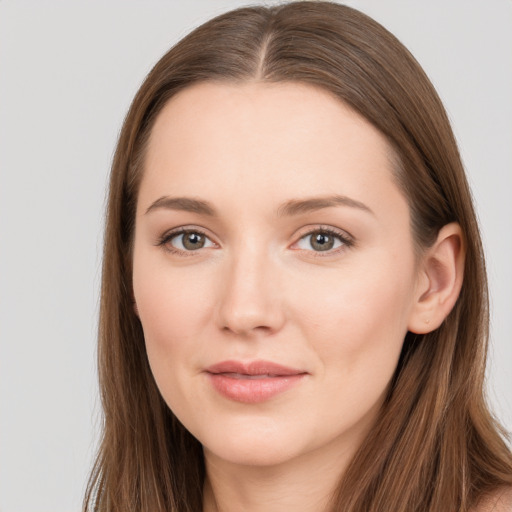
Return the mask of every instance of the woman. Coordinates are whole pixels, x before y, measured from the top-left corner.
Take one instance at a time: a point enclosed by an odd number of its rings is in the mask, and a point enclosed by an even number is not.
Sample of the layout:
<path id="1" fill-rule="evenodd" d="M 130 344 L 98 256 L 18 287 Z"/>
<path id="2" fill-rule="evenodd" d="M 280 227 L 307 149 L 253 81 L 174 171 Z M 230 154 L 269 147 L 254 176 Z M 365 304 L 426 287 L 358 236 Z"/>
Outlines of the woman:
<path id="1" fill-rule="evenodd" d="M 480 238 L 468 186 L 446 114 L 430 82 L 408 51 L 379 24 L 349 7 L 323 2 L 301 2 L 270 8 L 245 8 L 222 15 L 196 29 L 159 60 L 135 97 L 121 132 L 112 170 L 105 242 L 99 348 L 100 380 L 105 419 L 102 443 L 87 494 L 85 509 L 167 511 L 296 510 L 335 511 L 474 511 L 511 509 L 512 456 L 487 408 L 482 392 L 488 327 L 486 276 Z"/>

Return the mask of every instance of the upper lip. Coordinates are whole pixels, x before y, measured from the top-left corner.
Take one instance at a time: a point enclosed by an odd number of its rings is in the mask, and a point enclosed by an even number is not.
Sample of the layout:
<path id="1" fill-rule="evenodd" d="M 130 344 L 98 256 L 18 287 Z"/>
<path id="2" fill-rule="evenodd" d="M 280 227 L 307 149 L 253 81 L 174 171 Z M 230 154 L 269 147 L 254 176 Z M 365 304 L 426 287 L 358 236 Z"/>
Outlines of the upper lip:
<path id="1" fill-rule="evenodd" d="M 206 368 L 206 372 L 213 374 L 229 373 L 253 376 L 259 375 L 280 376 L 284 376 L 297 375 L 307 373 L 305 371 L 268 361 L 260 360 L 245 362 L 231 360 L 227 360 L 212 365 Z"/>

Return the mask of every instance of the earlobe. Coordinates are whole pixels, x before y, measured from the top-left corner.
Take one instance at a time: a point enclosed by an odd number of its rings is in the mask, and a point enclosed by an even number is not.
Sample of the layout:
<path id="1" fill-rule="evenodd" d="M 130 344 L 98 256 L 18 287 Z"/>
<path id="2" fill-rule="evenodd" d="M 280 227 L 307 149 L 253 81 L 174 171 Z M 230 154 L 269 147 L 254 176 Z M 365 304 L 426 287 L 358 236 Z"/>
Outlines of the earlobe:
<path id="1" fill-rule="evenodd" d="M 464 269 L 465 249 L 462 231 L 458 223 L 450 223 L 443 227 L 439 232 L 436 242 L 425 253 L 420 264 L 420 273 L 416 295 L 408 326 L 409 331 L 419 334 L 425 334 L 438 328 L 453 308 L 459 295 L 462 286 Z"/>

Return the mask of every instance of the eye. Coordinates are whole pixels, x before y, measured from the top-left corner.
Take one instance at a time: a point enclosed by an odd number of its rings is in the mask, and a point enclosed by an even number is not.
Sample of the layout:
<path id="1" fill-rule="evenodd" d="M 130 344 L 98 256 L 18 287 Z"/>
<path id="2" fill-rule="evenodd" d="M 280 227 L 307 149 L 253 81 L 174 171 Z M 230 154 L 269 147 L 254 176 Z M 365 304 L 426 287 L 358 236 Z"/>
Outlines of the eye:
<path id="1" fill-rule="evenodd" d="M 338 252 L 335 250 L 345 246 L 349 247 L 352 245 L 352 241 L 345 235 L 331 229 L 321 228 L 310 232 L 300 238 L 295 246 L 299 249 L 317 252 Z"/>
<path id="2" fill-rule="evenodd" d="M 182 230 L 172 232 L 164 235 L 158 244 L 163 246 L 171 252 L 179 253 L 192 252 L 204 248 L 214 247 L 215 245 L 206 235 L 206 234 L 196 229 L 180 229 Z"/>

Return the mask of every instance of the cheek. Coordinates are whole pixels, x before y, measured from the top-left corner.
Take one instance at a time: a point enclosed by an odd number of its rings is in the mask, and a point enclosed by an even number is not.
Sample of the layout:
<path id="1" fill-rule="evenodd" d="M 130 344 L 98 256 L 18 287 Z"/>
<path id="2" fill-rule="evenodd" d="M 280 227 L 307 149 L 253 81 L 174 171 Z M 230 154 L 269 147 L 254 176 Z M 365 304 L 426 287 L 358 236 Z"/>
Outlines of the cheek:
<path id="1" fill-rule="evenodd" d="M 198 368 L 198 354 L 204 353 L 205 349 L 203 343 L 208 337 L 204 336 L 203 330 L 206 320 L 210 315 L 208 295 L 203 275 L 202 282 L 192 273 L 169 269 L 168 265 L 163 267 L 154 261 L 144 265 L 144 261 L 135 259 L 133 280 L 134 284 L 134 293 L 144 334 L 147 356 L 156 384 L 168 406 L 178 418 L 189 418 L 189 403 L 198 403 L 201 397 L 196 394 L 196 389 L 187 387 L 187 383 Z"/>
<path id="2" fill-rule="evenodd" d="M 362 265 L 360 270 L 351 268 L 351 272 L 340 272 L 340 278 L 335 282 L 331 279 L 317 280 L 314 287 L 309 286 L 307 294 L 301 294 L 304 299 L 296 316 L 303 319 L 302 328 L 306 331 L 305 338 L 311 340 L 325 367 L 342 366 L 345 374 L 360 372 L 369 374 L 377 370 L 393 373 L 407 329 L 407 320 L 410 313 L 412 298 L 412 268 L 409 261 L 403 261 L 403 269 L 411 268 L 411 275 L 403 273 L 398 276 L 396 262 L 380 258 L 378 265 L 368 266 Z"/>
<path id="3" fill-rule="evenodd" d="M 302 326 L 304 335 L 318 358 L 319 394 L 317 416 L 322 417 L 334 436 L 341 429 L 348 430 L 367 421 L 371 422 L 381 404 L 397 365 L 406 332 L 406 317 L 410 306 L 408 282 L 390 278 L 393 274 L 374 272 L 354 272 L 351 276 L 345 275 L 336 288 L 331 285 L 330 293 L 322 293 L 319 288 L 311 291 L 305 303 Z"/>
<path id="4" fill-rule="evenodd" d="M 200 335 L 210 314 L 210 305 L 208 287 L 201 272 L 192 273 L 177 269 L 170 269 L 168 264 L 148 255 L 135 253 L 133 278 L 134 294 L 144 334 L 148 359 L 156 382 L 164 398 L 170 406 L 174 400 L 185 367 L 184 363 L 193 361 L 198 353 L 202 352 L 201 341 L 206 338 Z"/>
<path id="5" fill-rule="evenodd" d="M 199 273 L 184 272 L 179 269 L 171 269 L 154 258 L 145 258 L 142 254 L 138 259 L 136 254 L 134 261 L 133 279 L 134 293 L 141 321 L 149 341 L 165 341 L 171 343 L 174 338 L 184 341 L 197 329 L 203 324 L 208 306 L 208 287 L 203 275 Z"/>

